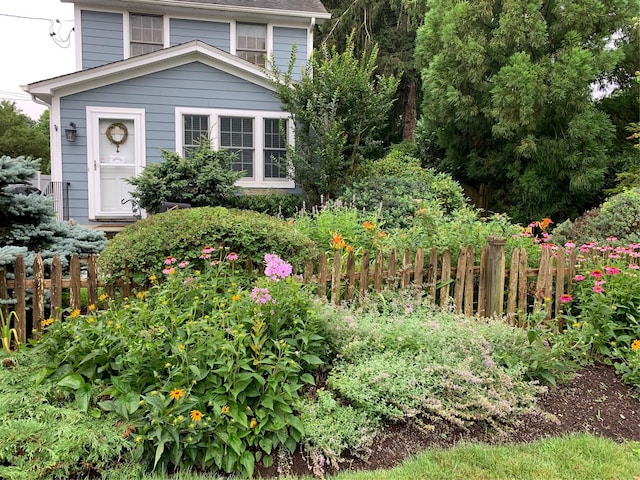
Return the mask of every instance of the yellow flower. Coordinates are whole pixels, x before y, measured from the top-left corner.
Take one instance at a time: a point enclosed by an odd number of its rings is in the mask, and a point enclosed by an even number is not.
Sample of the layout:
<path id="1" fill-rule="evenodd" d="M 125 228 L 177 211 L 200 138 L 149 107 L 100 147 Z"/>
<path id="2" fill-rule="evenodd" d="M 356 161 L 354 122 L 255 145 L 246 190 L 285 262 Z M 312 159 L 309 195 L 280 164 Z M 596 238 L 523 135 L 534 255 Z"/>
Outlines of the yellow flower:
<path id="1" fill-rule="evenodd" d="M 178 388 L 174 388 L 170 393 L 170 398 L 174 400 L 178 400 L 184 396 L 184 390 Z"/>
<path id="2" fill-rule="evenodd" d="M 149 280 L 153 282 L 157 280 L 157 277 L 155 275 L 151 275 L 149 278 Z"/>
<path id="3" fill-rule="evenodd" d="M 136 293 L 136 297 L 140 300 L 144 299 L 146 296 L 148 292 L 144 291 L 141 291 Z"/>
<path id="4" fill-rule="evenodd" d="M 91 317 L 87 319 L 87 323 L 91 323 L 90 324 L 94 322 L 96 320 L 92 317 Z"/>
<path id="5" fill-rule="evenodd" d="M 640 339 L 635 339 L 631 344 L 631 348 L 633 351 L 637 351 L 640 350 Z"/>
<path id="6" fill-rule="evenodd" d="M 108 299 L 110 297 L 106 294 L 101 294 L 103 295 L 100 295 L 99 299 L 100 301 L 104 301 Z"/>
<path id="7" fill-rule="evenodd" d="M 69 316 L 69 318 L 75 318 L 79 316 L 80 316 L 80 310 L 78 309 L 74 309 Z"/>
<path id="8" fill-rule="evenodd" d="M 49 318 L 47 319 L 42 321 L 42 326 L 45 327 L 50 325 L 54 323 L 54 319 L 53 318 Z"/>
<path id="9" fill-rule="evenodd" d="M 88 311 L 92 312 L 96 310 L 96 305 L 94 304 L 90 304 L 90 306 L 89 304 L 87 308 L 88 310 Z"/>
<path id="10" fill-rule="evenodd" d="M 574 329 L 575 328 L 578 328 L 582 325 L 578 322 L 577 322 L 573 324 Z"/>
<path id="11" fill-rule="evenodd" d="M 192 421 L 197 422 L 201 421 L 203 416 L 202 412 L 201 412 L 198 410 L 192 410 L 190 413 L 190 417 Z"/>
<path id="12" fill-rule="evenodd" d="M 235 295 L 233 295 L 232 298 L 233 301 L 239 301 L 241 298 L 241 296 L 237 294 Z"/>
<path id="13" fill-rule="evenodd" d="M 177 345 L 178 350 L 183 351 L 185 350 L 185 346 L 182 344 L 178 344 L 180 345 Z"/>
<path id="14" fill-rule="evenodd" d="M 222 414 L 226 414 L 230 412 L 228 411 L 230 410 L 228 406 L 226 405 L 222 407 L 221 408 L 221 412 Z"/>
<path id="15" fill-rule="evenodd" d="M 251 429 L 255 428 L 257 426 L 257 422 L 256 418 L 252 418 L 250 422 L 250 425 L 249 425 Z"/>

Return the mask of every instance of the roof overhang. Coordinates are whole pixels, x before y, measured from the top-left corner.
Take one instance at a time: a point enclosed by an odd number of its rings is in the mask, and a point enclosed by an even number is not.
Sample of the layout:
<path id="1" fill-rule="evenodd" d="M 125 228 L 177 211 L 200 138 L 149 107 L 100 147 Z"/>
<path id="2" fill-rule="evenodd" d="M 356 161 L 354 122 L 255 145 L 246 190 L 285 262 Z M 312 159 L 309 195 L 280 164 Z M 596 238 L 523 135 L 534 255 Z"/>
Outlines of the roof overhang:
<path id="1" fill-rule="evenodd" d="M 143 55 L 72 73 L 32 83 L 20 87 L 26 92 L 30 94 L 36 102 L 50 105 L 54 96 L 67 96 L 135 78 L 194 62 L 200 62 L 273 91 L 274 87 L 268 73 L 264 70 L 235 56 L 197 40 L 190 42 Z"/>
<path id="2" fill-rule="evenodd" d="M 296 19 L 301 20 L 305 19 L 309 22 L 319 24 L 323 23 L 331 18 L 331 13 L 324 11 L 317 11 L 286 9 L 278 9 L 254 6 L 242 6 L 206 3 L 199 1 L 177 0 L 59 0 L 64 3 L 73 3 L 83 7 L 92 7 L 98 9 L 124 9 L 130 11 L 139 10 L 143 13 L 169 14 L 173 13 L 196 12 L 200 14 L 239 18 L 245 17 L 266 20 L 280 18 Z"/>

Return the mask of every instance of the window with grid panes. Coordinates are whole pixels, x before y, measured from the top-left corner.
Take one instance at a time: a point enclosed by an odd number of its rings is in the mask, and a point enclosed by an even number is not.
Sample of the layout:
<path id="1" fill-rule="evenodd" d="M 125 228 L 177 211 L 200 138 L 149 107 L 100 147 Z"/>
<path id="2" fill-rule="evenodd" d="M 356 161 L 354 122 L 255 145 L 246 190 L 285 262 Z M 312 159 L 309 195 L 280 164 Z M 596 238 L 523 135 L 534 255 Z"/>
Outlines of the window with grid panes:
<path id="1" fill-rule="evenodd" d="M 244 171 L 244 177 L 253 177 L 254 173 L 254 151 L 253 128 L 253 119 L 245 117 L 220 117 L 220 147 L 225 148 L 237 154 L 232 163 L 233 170 L 238 171 Z"/>
<path id="2" fill-rule="evenodd" d="M 267 29 L 266 25 L 256 24 L 248 24 L 236 23 L 236 55 L 241 58 L 259 66 L 265 67 L 266 63 L 267 45 Z"/>
<path id="3" fill-rule="evenodd" d="M 159 50 L 164 47 L 163 34 L 163 17 L 154 15 L 130 14 L 130 56 L 132 57 Z"/>
<path id="4" fill-rule="evenodd" d="M 209 138 L 209 115 L 189 115 L 185 114 L 183 117 L 183 155 L 185 158 L 189 156 L 192 151 L 196 150 L 200 142 Z"/>
<path id="5" fill-rule="evenodd" d="M 283 164 L 286 157 L 286 139 L 287 121 L 276 118 L 271 119 L 264 119 L 264 174 L 265 178 L 287 178 L 287 171 Z"/>

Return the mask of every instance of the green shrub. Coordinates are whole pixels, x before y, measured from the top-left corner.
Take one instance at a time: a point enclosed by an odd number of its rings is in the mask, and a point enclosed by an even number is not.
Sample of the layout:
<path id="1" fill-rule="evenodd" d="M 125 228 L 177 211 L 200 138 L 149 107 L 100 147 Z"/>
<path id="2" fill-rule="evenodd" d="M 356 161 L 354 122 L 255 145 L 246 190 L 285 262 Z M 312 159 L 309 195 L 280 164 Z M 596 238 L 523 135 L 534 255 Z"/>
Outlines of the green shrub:
<path id="1" fill-rule="evenodd" d="M 387 229 L 395 227 L 408 227 L 412 225 L 415 212 L 426 206 L 435 206 L 447 215 L 465 206 L 466 200 L 462 188 L 450 176 L 421 168 L 418 160 L 398 151 L 393 151 L 383 159 L 366 164 L 361 170 L 357 180 L 343 190 L 340 199 L 345 203 L 352 204 L 356 209 L 368 212 L 378 212 L 380 220 Z"/>
<path id="2" fill-rule="evenodd" d="M 238 191 L 234 185 L 237 180 L 242 177 L 242 172 L 238 172 L 231 169 L 233 154 L 225 150 L 215 151 L 206 142 L 202 142 L 187 158 L 183 158 L 177 153 L 162 149 L 163 162 L 148 165 L 139 176 L 129 179 L 128 182 L 135 187 L 132 196 L 142 208 L 152 213 L 159 212 L 162 202 L 169 202 L 188 203 L 195 207 L 225 205 Z"/>
<path id="3" fill-rule="evenodd" d="M 320 365 L 326 349 L 320 334 L 320 321 L 309 291 L 291 275 L 291 266 L 277 257 L 265 255 L 265 276 L 252 283 L 238 272 L 235 257 L 220 249 L 204 248 L 201 253 L 212 256 L 183 266 L 170 261 L 163 281 L 121 304 L 109 303 L 107 310 L 91 309 L 86 316 L 73 311 L 64 322 L 50 324 L 39 348 L 52 356 L 51 379 L 74 394 L 80 407 L 115 412 L 135 428 L 131 436 L 137 445 L 134 455 L 152 466 L 222 470 L 251 476 L 256 460 L 269 467 L 274 452 L 281 446 L 293 451 L 302 438 L 303 426 L 291 407 L 298 403 L 301 386 L 315 382 L 311 373 Z M 209 259 L 222 255 L 212 266 Z"/>
<path id="4" fill-rule="evenodd" d="M 610 236 L 616 237 L 621 243 L 640 242 L 640 188 L 633 188 L 613 196 L 606 200 L 599 208 L 588 211 L 573 222 L 567 221 L 557 226 L 553 233 L 553 242 L 557 244 L 563 244 L 568 241 L 572 241 L 577 244 L 582 244 L 594 241 L 603 242 Z"/>
<path id="5" fill-rule="evenodd" d="M 303 203 L 303 199 L 302 195 L 290 194 L 268 193 L 270 194 L 245 194 L 232 197 L 226 205 L 229 207 L 246 210 L 250 210 L 271 215 L 280 218 L 288 218 L 293 217 L 302 207 Z"/>
<path id="6" fill-rule="evenodd" d="M 170 255 L 181 260 L 192 261 L 200 256 L 201 245 L 223 246 L 238 254 L 242 263 L 249 259 L 259 265 L 265 253 L 273 252 L 300 268 L 305 260 L 315 257 L 316 250 L 312 241 L 286 222 L 264 214 L 220 207 L 202 207 L 190 209 L 173 210 L 143 219 L 127 227 L 110 240 L 98 260 L 99 271 L 105 280 L 126 279 L 125 270 L 127 265 L 137 283 L 143 283 L 150 275 L 160 275 L 165 258 Z"/>

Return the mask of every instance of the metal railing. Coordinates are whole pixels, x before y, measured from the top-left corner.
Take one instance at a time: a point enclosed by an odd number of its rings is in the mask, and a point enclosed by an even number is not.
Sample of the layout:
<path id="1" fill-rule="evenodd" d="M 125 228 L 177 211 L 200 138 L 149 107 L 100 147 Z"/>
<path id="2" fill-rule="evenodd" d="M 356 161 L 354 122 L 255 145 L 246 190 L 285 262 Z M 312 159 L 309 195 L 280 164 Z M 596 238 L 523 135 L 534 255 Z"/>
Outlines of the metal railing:
<path id="1" fill-rule="evenodd" d="M 56 212 L 57 220 L 62 221 L 67 221 L 70 219 L 69 210 L 69 192 L 70 182 L 66 182 L 52 181 L 47 186 L 44 191 L 44 195 L 49 196 L 53 198 L 53 205 Z"/>

